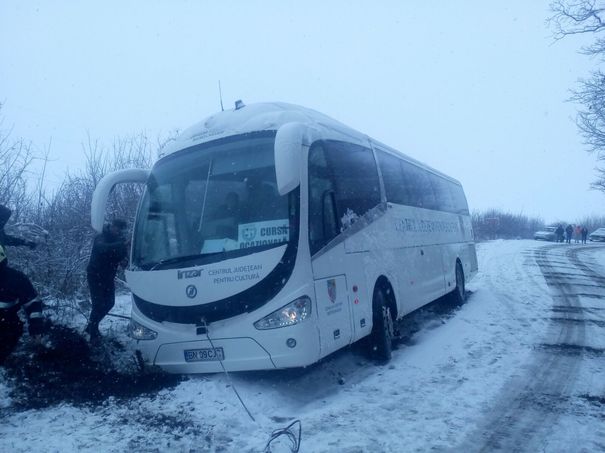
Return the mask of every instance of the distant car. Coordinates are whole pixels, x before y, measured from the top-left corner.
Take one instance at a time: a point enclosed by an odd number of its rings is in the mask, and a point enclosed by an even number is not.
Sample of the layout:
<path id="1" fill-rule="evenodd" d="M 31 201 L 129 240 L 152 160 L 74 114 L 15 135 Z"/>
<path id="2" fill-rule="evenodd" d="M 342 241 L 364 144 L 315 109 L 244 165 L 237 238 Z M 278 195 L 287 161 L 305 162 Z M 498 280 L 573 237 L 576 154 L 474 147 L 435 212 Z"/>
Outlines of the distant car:
<path id="1" fill-rule="evenodd" d="M 605 228 L 599 228 L 590 234 L 589 233 L 588 239 L 591 241 L 605 241 Z"/>
<path id="2" fill-rule="evenodd" d="M 556 239 L 556 227 L 552 226 L 554 227 L 545 227 L 544 230 L 538 231 L 534 233 L 534 239 L 538 240 L 555 241 Z"/>

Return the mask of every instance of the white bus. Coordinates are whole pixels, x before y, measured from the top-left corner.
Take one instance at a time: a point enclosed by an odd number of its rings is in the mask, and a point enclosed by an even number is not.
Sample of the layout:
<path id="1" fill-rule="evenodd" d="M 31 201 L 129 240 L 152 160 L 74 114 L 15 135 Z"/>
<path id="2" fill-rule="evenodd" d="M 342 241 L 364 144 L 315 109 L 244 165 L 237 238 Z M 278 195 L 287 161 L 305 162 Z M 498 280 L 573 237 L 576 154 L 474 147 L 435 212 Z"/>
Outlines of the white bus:
<path id="1" fill-rule="evenodd" d="M 349 344 L 365 338 L 375 358 L 389 360 L 396 321 L 412 311 L 448 293 L 462 301 L 466 282 L 477 272 L 477 261 L 467 202 L 459 182 L 316 111 L 284 103 L 261 103 L 219 112 L 187 130 L 166 148 L 151 170 L 122 170 L 106 176 L 96 188 L 92 208 L 92 225 L 98 232 L 102 229 L 106 199 L 115 183 L 143 182 L 147 185 L 135 221 L 130 262 L 126 277 L 132 292 L 132 312 L 129 333 L 145 361 L 174 373 L 194 373 L 268 369 L 306 366 Z"/>

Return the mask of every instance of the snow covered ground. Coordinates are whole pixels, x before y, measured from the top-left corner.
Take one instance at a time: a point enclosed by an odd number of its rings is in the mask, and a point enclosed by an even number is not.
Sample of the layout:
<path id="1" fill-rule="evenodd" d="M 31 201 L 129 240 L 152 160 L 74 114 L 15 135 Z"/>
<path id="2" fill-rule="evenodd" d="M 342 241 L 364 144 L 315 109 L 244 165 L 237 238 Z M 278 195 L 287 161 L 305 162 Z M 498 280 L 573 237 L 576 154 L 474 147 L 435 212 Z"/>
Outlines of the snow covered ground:
<path id="1" fill-rule="evenodd" d="M 123 318 L 109 318 L 101 325 L 111 344 L 98 360 L 111 363 L 123 374 L 115 375 L 121 386 L 145 387 L 144 393 L 133 387 L 132 392 L 112 391 L 106 380 L 73 375 L 74 387 L 90 388 L 91 396 L 62 398 L 62 389 L 54 398 L 40 399 L 35 407 L 28 406 L 16 392 L 15 371 L 0 370 L 0 451 L 117 451 L 262 452 L 272 431 L 298 419 L 302 422 L 301 452 L 500 451 L 545 451 L 588 452 L 605 451 L 605 245 L 544 244 L 534 241 L 496 241 L 478 244 L 480 273 L 468 287 L 470 297 L 462 307 L 451 307 L 441 301 L 409 316 L 402 325 L 403 339 L 389 364 L 377 365 L 366 359 L 358 346 L 348 348 L 307 369 L 265 372 L 208 375 L 157 379 L 149 386 L 136 378 L 136 367 Z M 129 297 L 120 297 L 114 313 L 129 314 Z M 253 422 L 234 394 L 233 384 L 253 416 Z M 286 440 L 273 444 L 273 451 L 290 451 Z M 101 386 L 108 386 L 104 393 L 93 392 Z"/>

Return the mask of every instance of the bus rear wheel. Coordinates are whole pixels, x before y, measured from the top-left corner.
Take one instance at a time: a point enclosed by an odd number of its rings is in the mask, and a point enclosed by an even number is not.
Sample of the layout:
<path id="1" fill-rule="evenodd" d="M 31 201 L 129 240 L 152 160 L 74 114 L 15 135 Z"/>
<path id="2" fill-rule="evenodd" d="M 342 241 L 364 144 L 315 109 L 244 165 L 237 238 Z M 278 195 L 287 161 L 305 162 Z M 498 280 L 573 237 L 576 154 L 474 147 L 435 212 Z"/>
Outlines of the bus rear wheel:
<path id="1" fill-rule="evenodd" d="M 454 290 L 450 294 L 450 299 L 453 305 L 461 305 L 465 302 L 466 298 L 465 279 L 463 270 L 460 262 L 456 262 L 455 275 L 456 282 L 456 286 Z"/>
<path id="2" fill-rule="evenodd" d="M 394 334 L 394 328 L 392 314 L 383 291 L 381 289 L 377 289 L 374 294 L 373 303 L 373 324 L 372 331 L 369 338 L 369 352 L 371 357 L 380 361 L 388 361 L 392 358 L 392 353 Z"/>

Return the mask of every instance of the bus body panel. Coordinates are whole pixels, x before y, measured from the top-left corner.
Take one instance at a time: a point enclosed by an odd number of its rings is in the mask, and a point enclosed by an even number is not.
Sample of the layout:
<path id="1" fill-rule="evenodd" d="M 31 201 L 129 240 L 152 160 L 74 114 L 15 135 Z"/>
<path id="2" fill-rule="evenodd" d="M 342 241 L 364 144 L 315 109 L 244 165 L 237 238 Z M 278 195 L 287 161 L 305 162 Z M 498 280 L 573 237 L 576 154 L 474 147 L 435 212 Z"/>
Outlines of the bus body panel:
<path id="1" fill-rule="evenodd" d="M 207 335 L 198 333 L 196 324 L 155 323 L 142 315 L 133 306 L 132 319 L 157 332 L 159 336 L 154 340 L 141 340 L 137 342 L 137 347 L 146 362 L 159 366 L 169 372 L 182 373 L 214 372 L 223 371 L 219 361 L 187 362 L 184 355 L 186 350 L 212 348 L 211 343 L 216 348 L 223 348 L 224 354 L 223 365 L 227 371 L 237 371 L 274 368 L 285 368 L 310 365 L 319 359 L 319 336 L 316 321 L 312 318 L 291 327 L 261 331 L 254 328 L 252 321 L 262 318 L 262 315 L 254 316 L 244 315 L 209 324 Z M 287 346 L 290 338 L 296 342 L 295 347 Z"/>
<path id="2" fill-rule="evenodd" d="M 370 334 L 372 326 L 372 298 L 373 286 L 375 279 L 373 275 L 368 275 L 367 270 L 371 268 L 372 264 L 375 260 L 367 253 L 347 253 L 343 264 L 346 271 L 351 312 L 351 320 L 353 328 L 353 341 L 356 341 Z"/>
<path id="3" fill-rule="evenodd" d="M 244 291 L 265 278 L 275 267 L 283 256 L 286 246 L 281 246 L 263 252 L 201 266 L 197 266 L 185 268 L 148 271 L 135 271 L 129 270 L 125 271 L 127 283 L 133 288 L 136 295 L 150 302 L 182 307 L 204 304 L 229 297 Z"/>
<path id="4" fill-rule="evenodd" d="M 328 253 L 323 254 L 317 258 L 312 260 L 312 265 L 317 311 L 317 316 L 320 339 L 321 356 L 323 357 L 348 344 L 352 341 L 352 329 L 351 312 L 347 280 L 344 274 L 343 264 L 345 260 L 344 244 L 341 243 L 332 248 Z"/>
<path id="5" fill-rule="evenodd" d="M 320 355 L 323 357 L 351 343 L 352 339 L 351 310 L 348 294 L 347 281 L 345 275 L 331 275 L 327 277 L 315 280 L 315 289 L 318 323 L 320 335 Z"/>
<path id="6" fill-rule="evenodd" d="M 186 131 L 163 155 L 180 160 L 180 151 L 191 156 L 193 147 L 218 140 L 228 152 L 236 152 L 221 141 L 262 131 L 277 131 L 286 121 L 295 121 L 312 129 L 313 133 L 305 134 L 301 128 L 298 241 L 275 247 L 241 257 L 197 266 L 141 270 L 134 268 L 126 274 L 134 294 L 167 307 L 187 307 L 210 303 L 251 290 L 256 283 L 264 281 L 273 268 L 282 264 L 285 251 L 295 246 L 295 264 L 290 275 L 270 284 L 280 288 L 251 310 L 208 323 L 207 332 L 199 327 L 203 320 L 192 319 L 190 323 L 155 321 L 146 316 L 133 303 L 132 320 L 158 333 L 154 340 L 138 340 L 137 345 L 145 360 L 170 372 L 187 373 L 233 371 L 307 366 L 339 349 L 370 334 L 372 327 L 372 299 L 378 279 L 386 279 L 392 288 L 399 318 L 454 289 L 456 261 L 461 261 L 467 282 L 477 273 L 477 260 L 469 215 L 390 202 L 386 196 L 382 172 L 377 163 L 376 169 L 380 183 L 380 204 L 363 213 L 347 227 L 341 227 L 333 240 L 311 256 L 309 237 L 309 151 L 313 145 L 309 140 L 338 140 L 361 147 L 383 150 L 459 187 L 458 182 L 323 115 L 308 109 L 278 103 L 244 107 L 241 111 L 222 112 Z M 287 327 L 259 330 L 253 324 L 302 296 L 311 299 L 312 313 L 304 321 Z M 248 187 L 236 175 L 265 164 L 261 161 L 245 167 L 233 162 L 234 173 L 210 162 L 203 167 L 209 179 L 198 184 L 209 184 L 211 172 L 223 177 L 221 184 L 230 184 L 237 179 L 240 198 Z M 225 360 L 186 361 L 185 351 L 190 351 L 189 357 L 205 357 L 214 348 L 222 348 Z M 240 230 L 234 240 L 241 244 L 244 232 Z M 288 152 L 293 152 L 296 143 L 288 143 Z M 286 223 L 286 214 L 275 221 Z M 153 212 L 157 219 L 162 219 L 161 213 Z M 372 151 L 374 160 L 378 161 L 376 151 Z M 216 197 L 224 194 L 218 189 Z"/>
<path id="7" fill-rule="evenodd" d="M 164 370 L 175 373 L 202 372 L 221 372 L 222 368 L 219 360 L 207 361 L 193 361 L 189 362 L 184 359 L 186 353 L 190 354 L 200 351 L 211 351 L 216 348 L 223 351 L 226 359 L 223 363 L 228 365 L 228 371 L 234 371 L 275 368 L 270 355 L 259 343 L 252 338 L 216 338 L 211 341 L 207 340 L 201 340 L 173 343 L 163 343 L 158 349 L 153 361 L 154 365 L 160 365 Z"/>
<path id="8" fill-rule="evenodd" d="M 145 362 L 158 366 L 170 372 L 179 373 L 208 373 L 222 371 L 221 363 L 215 361 L 203 362 L 185 362 L 184 350 L 193 349 L 207 347 L 211 339 L 215 347 L 223 347 L 225 355 L 223 365 L 227 371 L 238 371 L 277 368 L 286 368 L 310 365 L 320 359 L 320 341 L 312 272 L 309 260 L 297 257 L 292 275 L 278 294 L 257 310 L 208 324 L 207 334 L 198 334 L 196 320 L 192 320 L 190 324 L 184 324 L 165 322 L 156 322 L 143 315 L 133 301 L 132 319 L 159 334 L 155 340 L 137 340 L 137 349 L 141 352 Z M 310 318 L 296 325 L 275 329 L 259 330 L 254 327 L 254 323 L 296 299 L 305 295 L 311 299 L 313 307 Z M 132 282 L 141 287 L 154 286 L 155 271 L 130 272 Z M 169 295 L 170 285 L 162 302 L 167 303 L 175 299 Z M 287 345 L 289 338 L 296 342 L 294 348 Z M 179 269 L 183 272 L 197 268 Z"/>
<path id="9" fill-rule="evenodd" d="M 372 285 L 382 275 L 387 276 L 395 292 L 398 305 L 398 314 L 404 315 L 452 290 L 451 281 L 455 282 L 454 276 L 456 259 L 461 258 L 462 263 L 469 263 L 468 245 L 463 243 L 465 237 L 459 226 L 457 218 L 454 214 L 402 206 L 389 203 L 385 214 L 362 230 L 345 241 L 345 246 L 349 255 L 363 255 L 365 261 L 361 267 L 365 270 L 368 285 Z M 434 232 L 438 229 L 443 231 Z"/>

